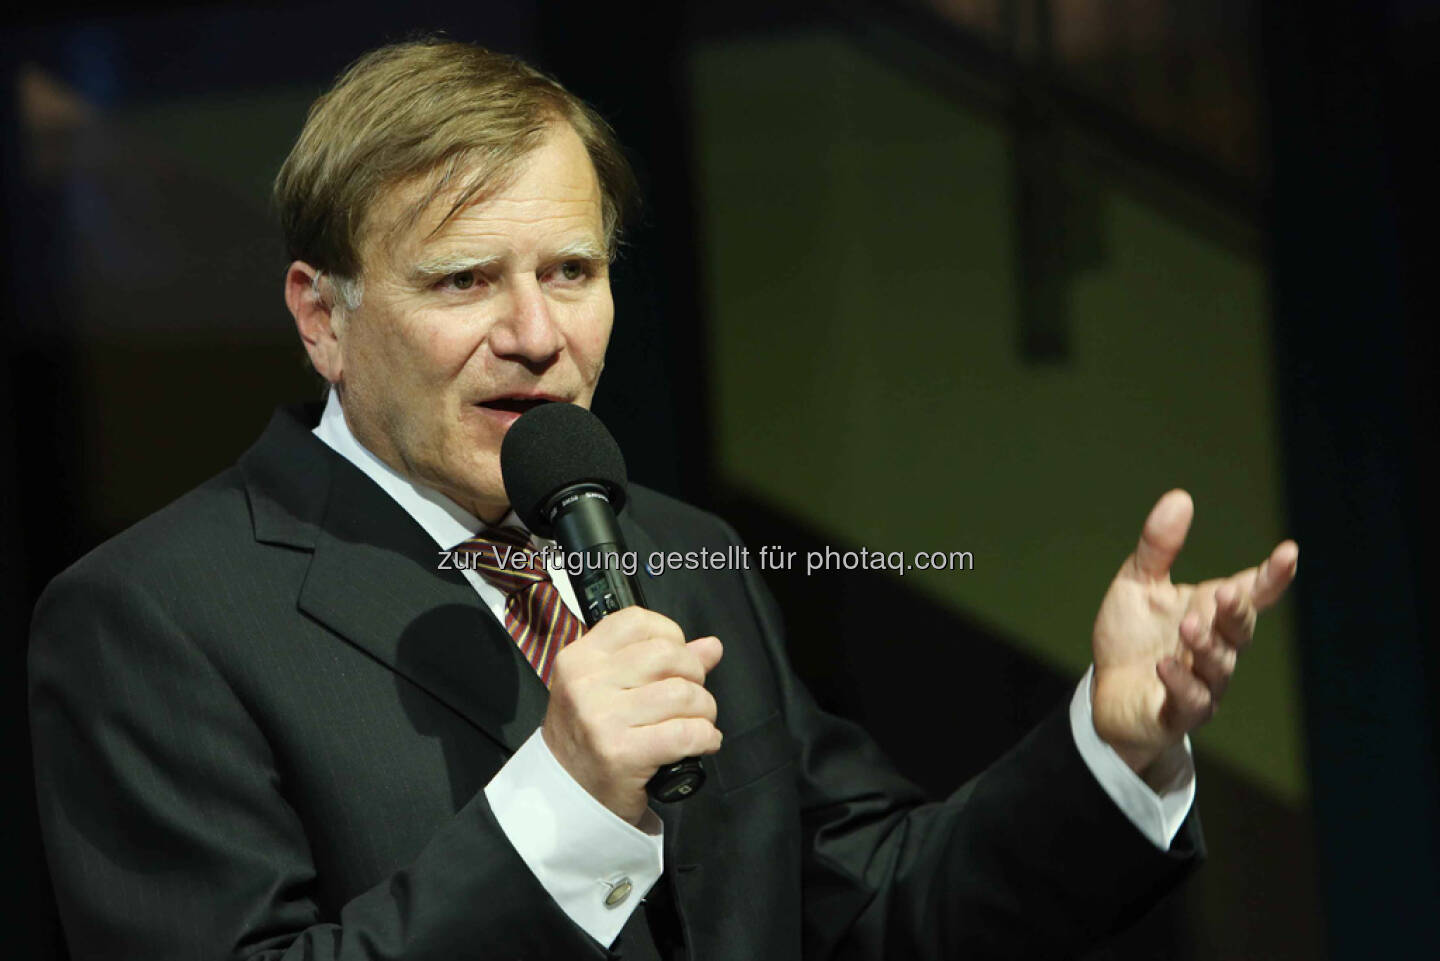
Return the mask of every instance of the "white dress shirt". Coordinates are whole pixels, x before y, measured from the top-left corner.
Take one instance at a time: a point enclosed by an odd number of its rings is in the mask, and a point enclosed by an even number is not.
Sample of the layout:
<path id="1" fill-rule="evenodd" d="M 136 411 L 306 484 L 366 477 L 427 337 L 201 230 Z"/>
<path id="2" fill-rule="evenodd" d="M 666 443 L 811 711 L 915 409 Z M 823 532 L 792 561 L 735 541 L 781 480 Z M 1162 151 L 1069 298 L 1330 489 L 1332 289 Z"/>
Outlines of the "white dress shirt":
<path id="1" fill-rule="evenodd" d="M 638 829 L 610 811 L 575 781 L 553 756 L 537 728 L 485 787 L 486 797 L 503 832 L 534 875 L 567 915 L 601 945 L 611 946 L 636 906 L 663 873 L 663 826 L 653 811 L 647 810 Z M 1195 777 L 1189 738 L 1184 741 L 1185 762 L 1158 795 L 1096 734 L 1091 717 L 1091 667 L 1077 687 L 1070 706 L 1071 729 L 1080 754 L 1104 791 L 1143 835 L 1162 850 L 1167 850 L 1194 801 Z M 331 391 L 315 435 L 378 484 L 433 538 L 439 551 L 448 551 L 475 534 L 483 524 L 444 495 L 401 476 L 357 441 L 344 418 L 337 391 Z M 503 627 L 505 595 L 472 569 L 461 572 Z M 581 611 L 563 566 L 554 566 L 551 576 L 566 606 L 579 617 Z M 502 526 L 524 527 L 513 511 L 501 521 Z M 609 895 L 622 893 L 621 881 L 629 882 L 631 894 L 622 898 Z M 537 549 L 554 543 L 531 535 Z"/>

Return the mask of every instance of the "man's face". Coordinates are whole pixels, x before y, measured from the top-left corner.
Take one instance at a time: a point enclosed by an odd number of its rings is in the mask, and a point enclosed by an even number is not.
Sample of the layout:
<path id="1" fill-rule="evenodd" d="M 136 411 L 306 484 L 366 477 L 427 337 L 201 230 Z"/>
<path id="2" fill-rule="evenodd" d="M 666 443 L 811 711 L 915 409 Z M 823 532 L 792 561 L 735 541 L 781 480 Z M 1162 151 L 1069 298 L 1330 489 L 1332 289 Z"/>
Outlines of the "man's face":
<path id="1" fill-rule="evenodd" d="M 439 233 L 428 236 L 450 205 L 443 192 L 412 228 L 388 246 L 380 239 L 405 207 L 423 195 L 420 183 L 397 187 L 376 206 L 363 252 L 363 304 L 339 324 L 341 397 L 348 423 L 359 441 L 397 471 L 440 491 L 486 521 L 498 520 L 508 508 L 499 467 L 499 449 L 506 430 L 526 408 L 547 400 L 591 405 L 613 320 L 598 182 L 585 148 L 569 124 L 556 124 L 543 144 L 523 161 L 506 187 L 457 213 Z"/>

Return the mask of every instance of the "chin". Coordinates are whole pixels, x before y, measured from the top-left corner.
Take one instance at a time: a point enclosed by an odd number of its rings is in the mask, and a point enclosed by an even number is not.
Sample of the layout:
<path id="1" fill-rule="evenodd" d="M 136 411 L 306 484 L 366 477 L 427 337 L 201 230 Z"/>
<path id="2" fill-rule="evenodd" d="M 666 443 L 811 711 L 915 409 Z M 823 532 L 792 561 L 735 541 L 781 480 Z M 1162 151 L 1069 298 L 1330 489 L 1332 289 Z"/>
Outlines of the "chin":
<path id="1" fill-rule="evenodd" d="M 509 499 L 505 493 L 499 465 L 498 452 L 489 455 L 481 464 L 469 464 L 466 470 L 450 474 L 460 478 L 460 483 L 454 486 L 449 496 L 464 508 L 482 519 L 495 520 L 509 509 Z"/>

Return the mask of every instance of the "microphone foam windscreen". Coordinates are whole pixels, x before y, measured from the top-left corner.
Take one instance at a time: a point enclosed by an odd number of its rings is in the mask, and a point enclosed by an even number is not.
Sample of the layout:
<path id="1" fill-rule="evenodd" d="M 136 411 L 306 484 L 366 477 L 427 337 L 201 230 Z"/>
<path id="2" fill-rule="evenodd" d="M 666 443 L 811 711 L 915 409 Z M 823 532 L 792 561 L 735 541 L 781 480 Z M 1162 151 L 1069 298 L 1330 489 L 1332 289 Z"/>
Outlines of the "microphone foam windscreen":
<path id="1" fill-rule="evenodd" d="M 559 490 L 589 481 L 603 485 L 617 514 L 625 503 L 626 468 L 618 445 L 600 420 L 588 410 L 570 403 L 550 402 L 531 408 L 510 426 L 502 442 L 500 458 L 503 481 L 510 504 L 530 530 L 544 537 L 552 533 L 548 519 L 541 514 L 542 509 Z"/>

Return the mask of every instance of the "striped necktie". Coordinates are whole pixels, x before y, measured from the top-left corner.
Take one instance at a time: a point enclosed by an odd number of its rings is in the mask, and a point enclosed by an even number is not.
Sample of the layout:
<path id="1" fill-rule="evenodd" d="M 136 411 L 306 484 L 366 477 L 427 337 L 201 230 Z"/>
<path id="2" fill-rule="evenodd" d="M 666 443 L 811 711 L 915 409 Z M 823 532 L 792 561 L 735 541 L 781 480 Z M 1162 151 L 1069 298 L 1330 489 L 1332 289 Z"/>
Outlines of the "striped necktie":
<path id="1" fill-rule="evenodd" d="M 518 528 L 488 527 L 454 548 L 474 557 L 468 564 L 489 583 L 505 595 L 504 619 L 505 627 L 548 689 L 555 657 L 561 649 L 581 636 L 585 629 L 583 622 L 569 610 L 538 555 L 531 546 L 527 532 Z"/>

